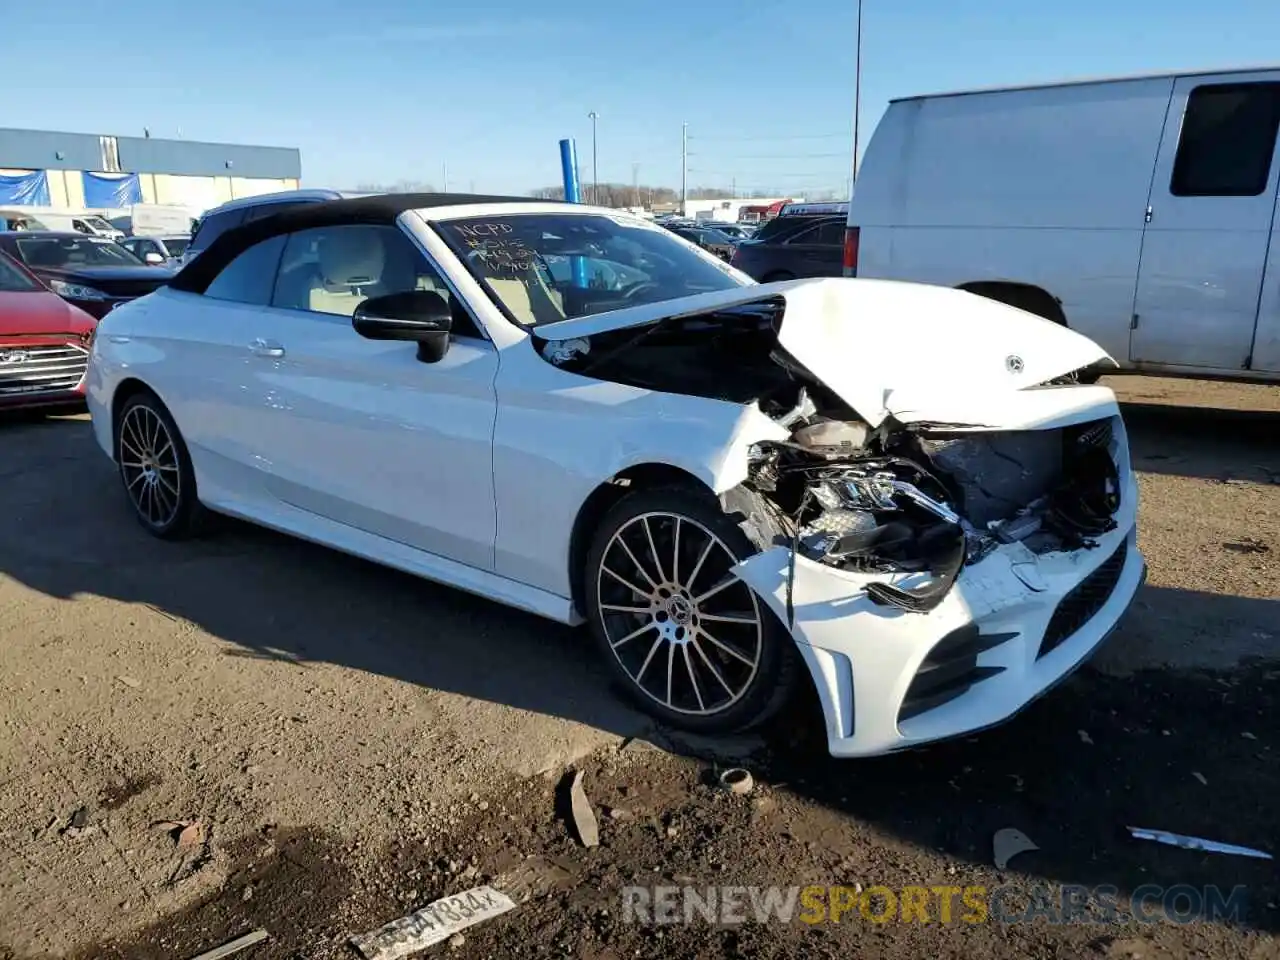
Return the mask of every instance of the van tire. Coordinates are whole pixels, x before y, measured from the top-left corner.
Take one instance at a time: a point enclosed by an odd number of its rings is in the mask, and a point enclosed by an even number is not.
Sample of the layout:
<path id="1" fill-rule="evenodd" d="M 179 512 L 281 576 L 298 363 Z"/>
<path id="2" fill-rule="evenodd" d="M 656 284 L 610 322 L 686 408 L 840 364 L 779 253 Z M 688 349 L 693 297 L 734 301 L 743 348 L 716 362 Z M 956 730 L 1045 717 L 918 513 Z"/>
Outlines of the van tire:
<path id="1" fill-rule="evenodd" d="M 1059 301 L 1041 288 L 1025 284 L 980 282 L 963 285 L 959 288 L 979 296 L 1017 308 L 1063 326 L 1069 326 Z M 1076 378 L 1078 383 L 1087 384 L 1096 382 L 1102 374 L 1097 368 L 1088 368 L 1078 372 Z"/>

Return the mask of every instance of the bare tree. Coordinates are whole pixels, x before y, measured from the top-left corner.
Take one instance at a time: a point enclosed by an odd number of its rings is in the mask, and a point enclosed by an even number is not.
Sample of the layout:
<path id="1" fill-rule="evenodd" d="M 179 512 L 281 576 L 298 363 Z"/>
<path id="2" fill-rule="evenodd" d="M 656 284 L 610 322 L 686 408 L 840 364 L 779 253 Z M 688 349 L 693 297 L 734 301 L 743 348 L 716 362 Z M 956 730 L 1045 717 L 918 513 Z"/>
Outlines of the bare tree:
<path id="1" fill-rule="evenodd" d="M 381 184 L 371 183 L 361 184 L 356 187 L 356 192 L 381 193 L 434 193 L 438 191 L 430 182 L 411 180 L 400 180 L 390 184 Z"/>
<path id="2" fill-rule="evenodd" d="M 599 205 L 614 207 L 633 206 L 637 196 L 643 206 L 667 205 L 679 202 L 679 192 L 675 188 L 615 183 L 600 183 L 599 188 Z M 689 190 L 688 195 L 690 200 L 724 200 L 735 199 L 732 191 L 711 187 L 694 187 Z M 562 186 L 545 186 L 529 191 L 529 196 L 536 199 L 562 200 L 565 194 Z M 808 199 L 844 199 L 839 191 L 825 190 L 802 193 Z M 793 195 L 781 190 L 761 190 L 755 191 L 758 196 L 783 197 Z"/>

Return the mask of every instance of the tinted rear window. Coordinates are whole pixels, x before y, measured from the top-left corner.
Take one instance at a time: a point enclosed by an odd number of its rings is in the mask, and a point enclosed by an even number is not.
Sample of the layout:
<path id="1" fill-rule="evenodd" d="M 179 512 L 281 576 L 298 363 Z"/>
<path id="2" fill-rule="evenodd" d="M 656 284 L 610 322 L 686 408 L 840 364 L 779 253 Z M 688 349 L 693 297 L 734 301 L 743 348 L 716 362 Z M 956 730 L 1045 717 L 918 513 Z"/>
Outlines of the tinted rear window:
<path id="1" fill-rule="evenodd" d="M 803 228 L 813 225 L 818 219 L 814 216 L 793 216 L 789 217 L 778 217 L 766 222 L 752 238 L 761 241 L 771 241 L 779 239 Z"/>
<path id="2" fill-rule="evenodd" d="M 201 223 L 196 234 L 191 240 L 190 249 L 196 251 L 206 249 L 221 234 L 234 227 L 276 214 L 310 201 L 286 200 L 256 204 L 243 208 L 212 215 Z"/>
<path id="3" fill-rule="evenodd" d="M 267 203 L 257 204 L 248 208 L 245 212 L 243 222 L 246 223 L 282 212 L 308 201 L 279 201 Z"/>
<path id="4" fill-rule="evenodd" d="M 244 210 L 234 210 L 221 213 L 213 213 L 201 221 L 196 232 L 191 241 L 192 250 L 207 248 L 218 236 L 241 223 L 244 217 Z"/>

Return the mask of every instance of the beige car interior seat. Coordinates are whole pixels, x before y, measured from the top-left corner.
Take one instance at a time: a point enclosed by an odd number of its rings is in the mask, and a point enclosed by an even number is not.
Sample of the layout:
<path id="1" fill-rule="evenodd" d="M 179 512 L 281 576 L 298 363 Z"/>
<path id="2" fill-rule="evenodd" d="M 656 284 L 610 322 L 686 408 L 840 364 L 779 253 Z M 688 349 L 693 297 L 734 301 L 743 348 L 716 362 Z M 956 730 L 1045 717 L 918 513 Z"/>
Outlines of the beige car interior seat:
<path id="1" fill-rule="evenodd" d="M 517 321 L 523 325 L 550 323 L 565 319 L 566 315 L 561 294 L 547 285 L 541 271 L 533 268 L 519 272 L 518 276 L 493 276 L 487 279 L 495 294 L 510 311 Z"/>
<path id="2" fill-rule="evenodd" d="M 319 244 L 317 269 L 309 295 L 308 309 L 320 312 L 351 316 L 357 306 L 366 299 L 381 293 L 386 255 L 383 238 L 376 229 L 343 229 L 324 236 Z"/>

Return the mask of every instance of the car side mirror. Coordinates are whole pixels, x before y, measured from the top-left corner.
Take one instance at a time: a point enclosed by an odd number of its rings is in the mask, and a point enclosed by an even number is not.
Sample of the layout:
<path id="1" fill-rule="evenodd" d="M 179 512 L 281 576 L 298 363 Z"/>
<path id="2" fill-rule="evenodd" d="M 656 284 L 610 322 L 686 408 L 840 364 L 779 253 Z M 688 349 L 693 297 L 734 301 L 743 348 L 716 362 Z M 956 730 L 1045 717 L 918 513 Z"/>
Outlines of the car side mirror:
<path id="1" fill-rule="evenodd" d="M 452 325 L 452 314 L 448 302 L 435 291 L 416 290 L 396 293 L 368 299 L 359 304 L 353 314 L 352 323 L 356 332 L 367 339 L 380 340 L 411 341 L 418 343 L 418 359 L 428 363 L 438 362 L 447 353 Z"/>
<path id="2" fill-rule="evenodd" d="M 158 253 L 154 251 L 150 251 L 145 253 L 143 258 L 145 263 L 149 265 L 162 265 L 165 259 Z"/>

